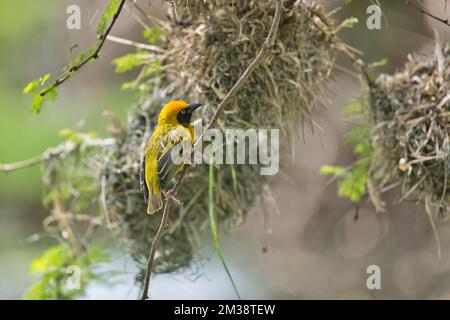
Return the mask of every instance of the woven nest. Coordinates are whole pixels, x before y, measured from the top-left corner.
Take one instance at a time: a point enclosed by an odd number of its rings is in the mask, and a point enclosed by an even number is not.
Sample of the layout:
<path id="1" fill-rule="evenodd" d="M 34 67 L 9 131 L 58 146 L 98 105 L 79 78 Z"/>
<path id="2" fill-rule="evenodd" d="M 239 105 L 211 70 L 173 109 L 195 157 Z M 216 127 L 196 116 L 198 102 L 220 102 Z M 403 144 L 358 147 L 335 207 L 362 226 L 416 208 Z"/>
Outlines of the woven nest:
<path id="1" fill-rule="evenodd" d="M 409 60 L 404 69 L 392 75 L 380 75 L 370 91 L 371 103 L 372 138 L 376 152 L 376 156 L 370 171 L 372 187 L 372 197 L 378 207 L 382 206 L 377 195 L 388 183 L 401 184 L 402 199 L 415 199 L 423 202 L 428 213 L 434 216 L 447 214 L 449 203 L 448 182 L 450 151 L 449 138 L 450 126 L 450 45 L 441 48 L 438 44 L 433 57 L 427 59 L 409 56 Z"/>
<path id="2" fill-rule="evenodd" d="M 164 52 L 149 55 L 147 64 L 153 68 L 158 64 L 158 69 L 139 79 L 139 88 L 146 88 L 141 91 L 139 103 L 131 110 L 127 126 L 124 130 L 116 130 L 116 143 L 108 151 L 98 167 L 99 176 L 98 181 L 105 181 L 100 189 L 104 197 L 103 210 L 107 217 L 111 228 L 117 232 L 119 239 L 126 239 L 132 255 L 145 272 L 145 264 L 151 243 L 161 220 L 161 213 L 150 216 L 146 214 L 146 207 L 139 183 L 139 170 L 143 147 L 156 123 L 158 113 L 164 103 L 174 99 L 199 102 L 209 106 L 200 116 L 204 124 L 208 122 L 217 106 L 259 51 L 269 31 L 275 9 L 275 1 L 172 1 L 172 20 L 160 45 Z M 219 129 L 232 128 L 280 128 L 281 150 L 286 150 L 304 120 L 310 121 L 313 110 L 319 103 L 319 94 L 329 76 L 332 65 L 331 52 L 333 45 L 333 35 L 324 32 L 332 25 L 320 6 L 307 6 L 298 2 L 285 9 L 271 57 L 259 66 L 229 104 L 217 123 Z M 191 264 L 199 246 L 201 234 L 209 225 L 208 206 L 208 165 L 197 165 L 188 175 L 177 196 L 185 204 L 179 207 L 172 206 L 168 228 L 156 254 L 153 273 L 173 272 Z M 258 165 L 219 165 L 216 170 L 215 208 L 221 228 L 232 228 L 242 223 L 249 212 L 263 196 L 267 179 L 260 175 Z"/>

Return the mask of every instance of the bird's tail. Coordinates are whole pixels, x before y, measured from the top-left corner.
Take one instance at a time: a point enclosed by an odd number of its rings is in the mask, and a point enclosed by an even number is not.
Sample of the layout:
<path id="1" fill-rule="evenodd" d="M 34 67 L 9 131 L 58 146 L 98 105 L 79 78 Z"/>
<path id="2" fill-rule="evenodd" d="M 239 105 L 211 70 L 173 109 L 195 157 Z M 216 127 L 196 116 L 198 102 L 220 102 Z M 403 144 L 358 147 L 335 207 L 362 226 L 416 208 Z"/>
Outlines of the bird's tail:
<path id="1" fill-rule="evenodd" d="M 159 192 L 151 194 L 148 200 L 148 204 L 147 211 L 148 214 L 153 214 L 158 211 L 162 208 L 162 198 L 160 190 Z"/>

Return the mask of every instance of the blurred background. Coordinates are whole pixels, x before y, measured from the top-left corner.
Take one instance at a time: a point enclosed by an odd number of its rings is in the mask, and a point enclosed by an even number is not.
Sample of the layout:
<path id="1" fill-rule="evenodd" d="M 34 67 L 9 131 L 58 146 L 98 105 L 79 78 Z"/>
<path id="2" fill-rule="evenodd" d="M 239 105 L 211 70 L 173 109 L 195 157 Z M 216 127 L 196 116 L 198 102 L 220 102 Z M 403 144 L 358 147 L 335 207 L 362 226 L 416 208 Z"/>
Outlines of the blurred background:
<path id="1" fill-rule="evenodd" d="M 324 298 L 376 299 L 381 298 L 450 298 L 450 226 L 444 222 L 438 225 L 442 246 L 443 258 L 439 262 L 432 230 L 423 209 L 412 203 L 395 204 L 398 199 L 395 191 L 385 196 L 389 205 L 385 213 L 377 213 L 369 203 L 363 203 L 355 220 L 355 206 L 337 197 L 335 184 L 318 174 L 324 164 L 349 165 L 353 160 L 351 148 L 342 143 L 342 137 L 353 125 L 341 116 L 342 107 L 356 98 L 363 97 L 366 89 L 362 81 L 353 75 L 336 69 L 325 94 L 326 109 L 317 109 L 316 118 L 323 130 L 305 133 L 305 142 L 298 141 L 292 162 L 273 184 L 275 203 L 266 203 L 267 216 L 257 207 L 239 229 L 222 235 L 222 250 L 243 298 L 250 299 L 278 298 L 283 299 Z M 135 49 L 108 41 L 102 51 L 101 59 L 83 69 L 60 88 L 58 101 L 47 106 L 39 115 L 29 112 L 30 98 L 22 94 L 23 87 L 31 80 L 49 72 L 56 76 L 70 57 L 69 48 L 76 43 L 83 49 L 94 41 L 97 18 L 107 1 L 76 0 L 6 0 L 0 2 L 0 164 L 31 158 L 60 143 L 58 131 L 65 128 L 87 131 L 93 130 L 105 137 L 107 121 L 102 115 L 103 110 L 112 110 L 125 122 L 128 108 L 136 101 L 131 93 L 120 89 L 121 84 L 135 77 L 132 72 L 124 75 L 116 75 L 111 60 Z M 0 173 L 0 299 L 19 299 L 35 279 L 29 272 L 29 263 L 56 240 L 43 236 L 42 221 L 49 213 L 42 205 L 42 188 L 39 165 L 6 174 Z M 342 8 L 335 14 L 338 21 L 354 15 L 360 22 L 354 28 L 345 30 L 340 34 L 346 42 L 363 52 L 366 62 L 372 62 L 386 58 L 389 62 L 380 70 L 391 73 L 402 66 L 411 52 L 430 57 L 434 48 L 433 28 L 437 29 L 443 41 L 450 41 L 450 27 L 427 17 L 401 0 L 380 1 L 383 14 L 381 30 L 368 30 L 366 26 L 367 8 L 374 1 L 358 0 L 347 6 L 341 0 L 322 1 L 329 9 Z M 205 237 L 204 258 L 193 269 L 181 273 L 158 276 L 152 280 L 151 296 L 155 299 L 235 299 L 232 287 L 213 250 L 210 237 Z M 134 263 L 118 251 L 113 253 L 113 261 L 107 268 L 118 273 L 114 286 L 91 284 L 82 299 L 136 299 L 139 290 L 134 283 Z M 143 43 L 142 26 L 125 11 L 110 34 Z M 82 30 L 66 29 L 67 7 L 74 4 L 81 7 Z M 378 265 L 381 270 L 381 290 L 369 290 L 366 285 L 368 265 Z M 141 0 L 141 7 L 150 14 L 164 19 L 166 9 L 161 0 Z M 448 17 L 445 0 L 429 0 L 423 2 L 429 10 L 441 17 Z M 338 59 L 339 64 L 351 69 L 345 62 Z"/>

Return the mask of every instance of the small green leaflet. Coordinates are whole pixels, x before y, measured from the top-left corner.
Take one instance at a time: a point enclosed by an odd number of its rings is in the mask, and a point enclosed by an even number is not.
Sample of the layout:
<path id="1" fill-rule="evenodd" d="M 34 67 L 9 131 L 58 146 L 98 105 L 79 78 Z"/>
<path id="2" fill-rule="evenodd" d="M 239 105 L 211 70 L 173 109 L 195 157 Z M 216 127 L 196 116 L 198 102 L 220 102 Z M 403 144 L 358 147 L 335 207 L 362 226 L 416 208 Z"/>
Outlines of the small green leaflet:
<path id="1" fill-rule="evenodd" d="M 160 38 L 164 36 L 164 30 L 160 29 L 162 28 L 154 27 L 150 27 L 143 32 L 143 36 L 147 39 L 149 43 L 154 45 Z"/>
<path id="2" fill-rule="evenodd" d="M 31 106 L 31 110 L 38 113 L 41 111 L 43 103 L 47 99 L 53 102 L 57 99 L 57 94 L 56 87 L 49 86 L 43 87 L 50 78 L 50 74 L 47 74 L 37 79 L 32 81 L 22 90 L 25 95 L 31 94 L 35 94 L 34 95 Z M 46 91 L 49 91 L 44 95 L 41 94 Z"/>
<path id="3" fill-rule="evenodd" d="M 355 126 L 350 132 L 345 134 L 344 139 L 345 143 L 353 146 L 353 153 L 360 159 L 348 167 L 325 165 L 319 170 L 322 175 L 332 176 L 338 180 L 338 196 L 347 198 L 352 202 L 358 203 L 366 193 L 369 170 L 374 153 L 374 149 L 371 140 L 371 133 L 367 123 Z M 366 116 L 367 108 L 363 101 L 355 100 L 346 105 L 343 109 L 342 114 L 347 118 L 355 116 Z"/>
<path id="4" fill-rule="evenodd" d="M 37 79 L 30 82 L 23 90 L 23 92 L 25 95 L 30 94 L 34 94 L 40 86 L 43 86 L 50 78 L 50 74 L 47 74 Z"/>
<path id="5" fill-rule="evenodd" d="M 42 110 L 42 106 L 45 101 L 48 100 L 52 102 L 56 101 L 57 97 L 57 92 L 56 87 L 53 87 L 49 86 L 44 88 L 36 94 L 33 98 L 31 106 L 31 111 L 34 112 L 38 113 Z M 44 95 L 41 94 L 46 91 L 48 92 Z"/>
<path id="6" fill-rule="evenodd" d="M 97 26 L 97 30 L 96 33 L 99 38 L 104 32 L 105 31 L 109 21 L 112 19 L 120 4 L 121 0 L 110 0 L 104 12 L 101 17 Z"/>
<path id="7" fill-rule="evenodd" d="M 113 63 L 116 67 L 115 72 L 120 74 L 130 70 L 136 67 L 145 63 L 147 56 L 146 54 L 138 53 L 131 53 L 113 60 Z"/>

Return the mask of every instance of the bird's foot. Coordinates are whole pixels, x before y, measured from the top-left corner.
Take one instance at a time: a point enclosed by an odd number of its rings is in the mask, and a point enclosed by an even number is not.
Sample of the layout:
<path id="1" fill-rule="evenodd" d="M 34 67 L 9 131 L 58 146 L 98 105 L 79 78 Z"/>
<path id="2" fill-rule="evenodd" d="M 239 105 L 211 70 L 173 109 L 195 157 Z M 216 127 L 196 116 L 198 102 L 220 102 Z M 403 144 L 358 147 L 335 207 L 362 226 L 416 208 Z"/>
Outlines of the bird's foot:
<path id="1" fill-rule="evenodd" d="M 170 199 L 174 201 L 177 205 L 181 206 L 184 203 L 180 201 L 180 200 L 176 198 L 176 194 L 175 194 L 171 191 L 163 191 L 163 193 L 166 199 Z"/>
<path id="2" fill-rule="evenodd" d="M 189 168 L 193 168 L 197 165 L 195 163 L 191 162 L 190 162 L 186 164 Z"/>

